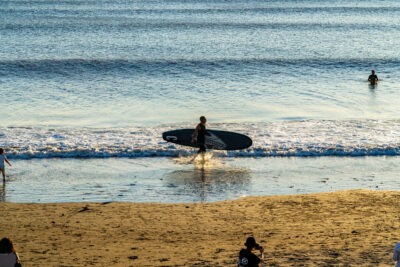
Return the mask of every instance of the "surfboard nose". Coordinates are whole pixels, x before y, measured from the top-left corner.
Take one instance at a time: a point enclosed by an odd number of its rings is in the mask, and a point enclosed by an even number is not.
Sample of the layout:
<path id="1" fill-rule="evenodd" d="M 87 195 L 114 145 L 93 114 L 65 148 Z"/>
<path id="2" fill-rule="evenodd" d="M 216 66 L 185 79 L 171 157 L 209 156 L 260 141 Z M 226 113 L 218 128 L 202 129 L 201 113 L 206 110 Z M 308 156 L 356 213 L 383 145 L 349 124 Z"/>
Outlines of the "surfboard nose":
<path id="1" fill-rule="evenodd" d="M 176 141 L 179 139 L 175 136 L 166 136 L 165 139 L 167 141 Z"/>

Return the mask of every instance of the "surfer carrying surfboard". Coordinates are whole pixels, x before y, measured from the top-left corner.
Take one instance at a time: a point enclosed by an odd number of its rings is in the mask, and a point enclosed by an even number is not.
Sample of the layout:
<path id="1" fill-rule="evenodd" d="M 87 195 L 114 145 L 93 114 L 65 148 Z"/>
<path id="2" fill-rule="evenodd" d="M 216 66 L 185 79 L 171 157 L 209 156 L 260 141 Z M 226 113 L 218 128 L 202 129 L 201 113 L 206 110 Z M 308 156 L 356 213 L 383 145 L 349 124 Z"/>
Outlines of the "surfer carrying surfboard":
<path id="1" fill-rule="evenodd" d="M 369 81 L 371 85 L 375 85 L 377 84 L 379 79 L 378 80 L 377 74 L 376 76 L 374 69 L 373 71 L 372 69 L 371 74 L 368 79 L 368 81 Z"/>
<path id="2" fill-rule="evenodd" d="M 192 138 L 191 142 L 194 143 L 195 141 L 196 135 L 197 137 L 197 144 L 198 144 L 200 148 L 198 152 L 199 153 L 206 152 L 205 141 L 206 127 L 206 123 L 207 121 L 205 116 L 201 116 L 200 118 L 200 122 L 197 126 L 192 136 Z"/>

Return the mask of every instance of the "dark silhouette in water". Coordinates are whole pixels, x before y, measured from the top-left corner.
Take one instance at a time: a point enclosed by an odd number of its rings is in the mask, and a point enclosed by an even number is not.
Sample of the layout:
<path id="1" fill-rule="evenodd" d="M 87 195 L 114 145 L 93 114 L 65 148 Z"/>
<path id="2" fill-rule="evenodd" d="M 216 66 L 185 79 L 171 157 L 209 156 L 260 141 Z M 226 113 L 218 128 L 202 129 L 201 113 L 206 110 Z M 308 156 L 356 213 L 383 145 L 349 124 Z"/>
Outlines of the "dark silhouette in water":
<path id="1" fill-rule="evenodd" d="M 368 80 L 371 86 L 372 85 L 377 85 L 377 84 L 379 80 L 373 69 L 371 72 L 371 74 L 368 78 Z"/>

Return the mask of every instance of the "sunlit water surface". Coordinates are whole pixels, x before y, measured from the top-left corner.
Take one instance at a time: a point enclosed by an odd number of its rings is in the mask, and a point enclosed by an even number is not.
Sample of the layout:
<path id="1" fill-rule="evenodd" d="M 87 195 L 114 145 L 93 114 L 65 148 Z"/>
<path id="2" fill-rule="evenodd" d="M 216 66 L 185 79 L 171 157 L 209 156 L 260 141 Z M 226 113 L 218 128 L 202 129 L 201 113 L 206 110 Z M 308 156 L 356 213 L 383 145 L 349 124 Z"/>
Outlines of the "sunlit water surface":
<path id="1" fill-rule="evenodd" d="M 114 200 L 121 201 L 193 202 L 231 199 L 247 195 L 289 194 L 358 188 L 397 189 L 396 163 L 400 154 L 400 51 L 400 1 L 290 0 L 286 1 L 234 0 L 169 1 L 47 0 L 0 1 L 0 147 L 5 147 L 14 167 L 7 169 L 11 179 L 0 192 L 3 200 L 21 202 L 98 201 Z M 200 115 L 207 115 L 211 128 L 235 131 L 249 135 L 255 143 L 249 150 L 214 154 L 213 165 L 202 168 L 195 163 L 179 162 L 193 154 L 192 150 L 165 143 L 161 138 L 162 131 L 194 126 Z M 371 88 L 366 81 L 371 69 L 376 70 L 381 83 Z M 355 156 L 367 158 L 346 158 Z"/>

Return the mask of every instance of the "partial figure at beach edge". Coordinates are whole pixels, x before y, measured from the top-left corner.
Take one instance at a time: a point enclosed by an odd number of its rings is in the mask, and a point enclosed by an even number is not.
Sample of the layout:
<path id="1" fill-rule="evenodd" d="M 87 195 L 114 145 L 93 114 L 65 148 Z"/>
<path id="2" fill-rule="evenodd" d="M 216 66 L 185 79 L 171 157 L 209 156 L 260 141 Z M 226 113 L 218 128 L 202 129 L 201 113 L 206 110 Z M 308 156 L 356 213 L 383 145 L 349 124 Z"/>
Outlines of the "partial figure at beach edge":
<path id="1" fill-rule="evenodd" d="M 0 240 L 0 266 L 3 267 L 22 267 L 21 263 L 20 262 L 19 257 L 12 241 L 11 238 L 6 238 L 6 237 Z"/>
<path id="2" fill-rule="evenodd" d="M 394 261 L 396 261 L 395 267 L 400 267 L 400 242 L 397 242 L 395 246 L 393 255 L 392 257 Z"/>
<path id="3" fill-rule="evenodd" d="M 0 148 L 0 172 L 2 173 L 3 179 L 3 184 L 6 180 L 6 175 L 5 166 L 4 162 L 5 162 L 10 166 L 12 166 L 10 162 L 8 160 L 4 152 L 4 149 L 2 148 Z"/>

